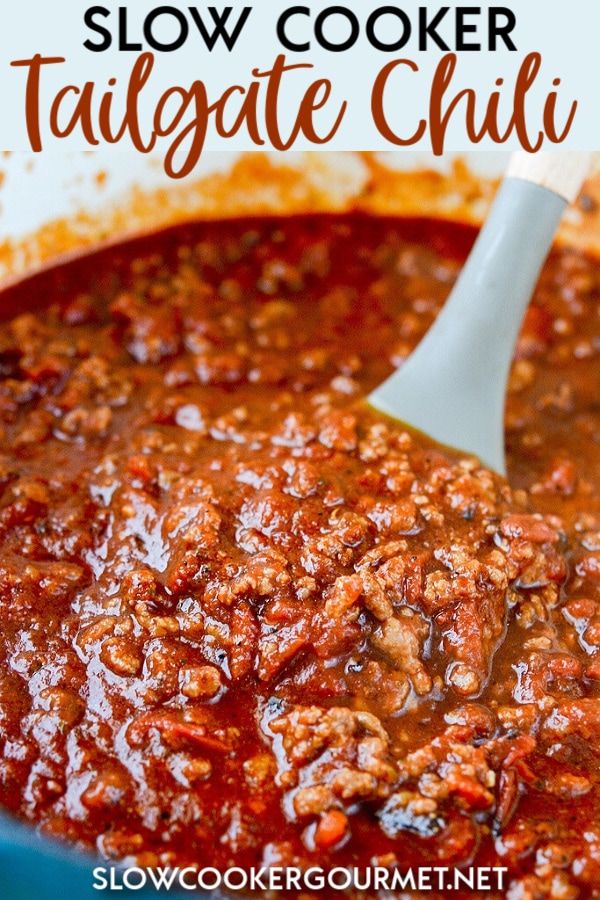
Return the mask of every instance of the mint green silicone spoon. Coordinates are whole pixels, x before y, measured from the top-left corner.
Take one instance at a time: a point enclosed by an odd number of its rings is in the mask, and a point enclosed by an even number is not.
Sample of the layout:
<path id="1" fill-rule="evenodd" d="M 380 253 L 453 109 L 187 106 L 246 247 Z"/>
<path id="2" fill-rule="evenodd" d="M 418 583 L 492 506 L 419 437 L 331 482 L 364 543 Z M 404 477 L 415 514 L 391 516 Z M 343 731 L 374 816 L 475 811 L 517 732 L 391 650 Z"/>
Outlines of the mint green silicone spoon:
<path id="1" fill-rule="evenodd" d="M 514 154 L 485 223 L 458 280 L 434 325 L 405 363 L 368 397 L 368 403 L 379 411 L 433 438 L 437 442 L 473 455 L 499 473 L 505 474 L 504 434 L 505 395 L 512 356 L 523 317 L 564 210 L 576 198 L 591 167 L 592 153 L 552 153 Z"/>

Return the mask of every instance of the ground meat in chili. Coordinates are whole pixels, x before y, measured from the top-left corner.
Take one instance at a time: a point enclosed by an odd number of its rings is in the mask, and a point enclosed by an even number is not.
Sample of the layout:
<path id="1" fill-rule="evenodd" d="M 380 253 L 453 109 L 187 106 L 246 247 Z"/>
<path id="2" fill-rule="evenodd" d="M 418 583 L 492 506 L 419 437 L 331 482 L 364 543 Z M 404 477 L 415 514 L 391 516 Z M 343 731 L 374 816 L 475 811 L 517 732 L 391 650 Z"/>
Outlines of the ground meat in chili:
<path id="1" fill-rule="evenodd" d="M 506 420 L 510 467 L 509 484 L 472 460 L 444 451 L 369 411 L 361 400 L 416 346 L 447 296 L 475 234 L 469 228 L 423 220 L 378 220 L 362 216 L 318 216 L 187 225 L 76 261 L 5 292 L 0 338 L 0 801 L 4 807 L 53 835 L 95 848 L 106 857 L 150 865 L 354 864 L 500 864 L 510 869 L 509 897 L 586 897 L 600 888 L 600 266 L 569 249 L 553 253 L 528 313 L 513 366 Z"/>

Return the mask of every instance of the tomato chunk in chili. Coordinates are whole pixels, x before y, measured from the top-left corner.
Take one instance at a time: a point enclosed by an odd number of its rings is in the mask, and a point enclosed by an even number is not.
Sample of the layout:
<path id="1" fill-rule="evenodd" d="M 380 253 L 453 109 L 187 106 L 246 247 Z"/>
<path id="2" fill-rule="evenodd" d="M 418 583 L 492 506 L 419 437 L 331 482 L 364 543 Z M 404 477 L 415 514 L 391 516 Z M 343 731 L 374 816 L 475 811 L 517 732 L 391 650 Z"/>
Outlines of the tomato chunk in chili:
<path id="1" fill-rule="evenodd" d="M 573 250 L 554 251 L 546 267 L 519 339 L 506 407 L 509 481 L 367 410 L 363 398 L 408 356 L 439 312 L 475 236 L 471 228 L 427 220 L 341 215 L 194 223 L 107 249 L 32 278 L 4 292 L 0 351 L 0 804 L 46 833 L 94 849 L 108 859 L 134 859 L 145 865 L 345 865 L 506 865 L 514 896 L 588 897 L 600 884 L 600 265 Z"/>

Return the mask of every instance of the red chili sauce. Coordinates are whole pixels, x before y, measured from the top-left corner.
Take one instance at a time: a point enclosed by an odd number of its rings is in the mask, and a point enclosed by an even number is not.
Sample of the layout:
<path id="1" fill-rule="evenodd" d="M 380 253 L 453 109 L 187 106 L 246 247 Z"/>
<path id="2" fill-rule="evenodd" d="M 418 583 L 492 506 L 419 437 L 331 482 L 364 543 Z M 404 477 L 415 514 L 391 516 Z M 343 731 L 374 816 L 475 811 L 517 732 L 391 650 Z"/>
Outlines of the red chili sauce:
<path id="1" fill-rule="evenodd" d="M 450 454 L 367 410 L 361 399 L 404 360 L 432 323 L 456 277 L 475 232 L 455 224 L 349 216 L 318 216 L 187 225 L 103 251 L 36 277 L 3 293 L 0 345 L 0 804 L 49 834 L 142 865 L 439 865 L 507 865 L 513 897 L 588 897 L 600 884 L 600 265 L 571 250 L 556 251 L 548 262 L 521 335 L 511 378 L 506 421 L 510 475 L 508 484 L 473 460 Z"/>

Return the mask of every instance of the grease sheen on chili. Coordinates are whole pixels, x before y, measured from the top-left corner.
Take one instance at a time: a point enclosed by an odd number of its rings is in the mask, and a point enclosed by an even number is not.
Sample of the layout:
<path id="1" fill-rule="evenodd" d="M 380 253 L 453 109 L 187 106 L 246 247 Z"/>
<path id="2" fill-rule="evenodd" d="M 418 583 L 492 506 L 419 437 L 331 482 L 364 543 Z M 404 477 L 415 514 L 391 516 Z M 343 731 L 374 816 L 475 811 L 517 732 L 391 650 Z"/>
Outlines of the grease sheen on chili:
<path id="1" fill-rule="evenodd" d="M 510 475 L 508 484 L 470 459 L 448 453 L 368 411 L 361 399 L 410 353 L 442 306 L 475 234 L 456 224 L 347 215 L 190 224 L 106 250 L 35 277 L 4 293 L 0 343 L 0 801 L 5 808 L 53 835 L 142 865 L 321 865 L 497 864 L 509 867 L 512 897 L 587 897 L 600 888 L 600 315 L 600 267 L 570 249 L 553 252 L 521 333 L 511 379 L 506 421 Z"/>

